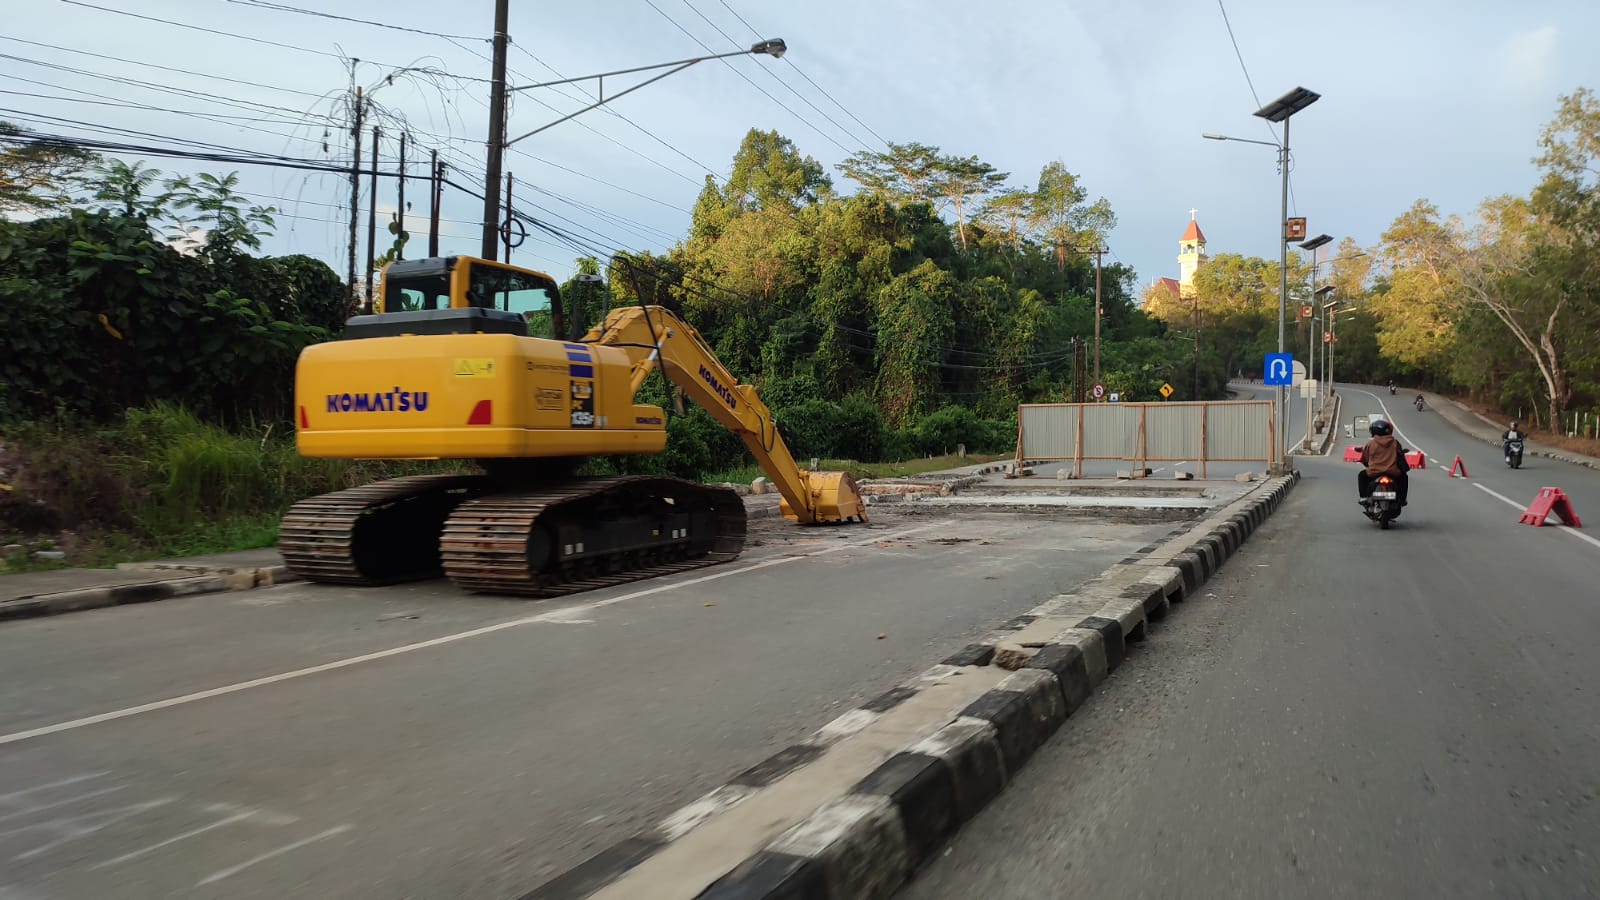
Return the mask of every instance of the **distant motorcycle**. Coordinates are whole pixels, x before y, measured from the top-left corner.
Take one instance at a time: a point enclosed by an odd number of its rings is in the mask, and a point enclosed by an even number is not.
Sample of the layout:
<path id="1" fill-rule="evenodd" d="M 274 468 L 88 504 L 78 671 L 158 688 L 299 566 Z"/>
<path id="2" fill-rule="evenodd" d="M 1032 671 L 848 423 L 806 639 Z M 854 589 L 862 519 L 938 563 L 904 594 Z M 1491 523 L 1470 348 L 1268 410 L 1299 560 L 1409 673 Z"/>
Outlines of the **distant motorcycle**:
<path id="1" fill-rule="evenodd" d="M 1509 468 L 1516 469 L 1521 467 L 1524 450 L 1524 445 L 1522 439 L 1513 437 L 1508 437 L 1505 442 L 1505 461 Z"/>
<path id="2" fill-rule="evenodd" d="M 1391 521 L 1399 517 L 1401 508 L 1395 483 L 1391 475 L 1380 475 L 1374 483 L 1372 492 L 1369 498 L 1363 501 L 1364 514 L 1370 519 L 1378 523 L 1381 529 L 1387 529 Z"/>
<path id="3" fill-rule="evenodd" d="M 1392 383 L 1389 387 L 1389 391 L 1392 396 L 1396 394 L 1396 387 Z"/>
<path id="4" fill-rule="evenodd" d="M 1414 406 L 1418 411 L 1422 411 L 1425 405 L 1423 396 L 1419 394 L 1414 401 Z"/>

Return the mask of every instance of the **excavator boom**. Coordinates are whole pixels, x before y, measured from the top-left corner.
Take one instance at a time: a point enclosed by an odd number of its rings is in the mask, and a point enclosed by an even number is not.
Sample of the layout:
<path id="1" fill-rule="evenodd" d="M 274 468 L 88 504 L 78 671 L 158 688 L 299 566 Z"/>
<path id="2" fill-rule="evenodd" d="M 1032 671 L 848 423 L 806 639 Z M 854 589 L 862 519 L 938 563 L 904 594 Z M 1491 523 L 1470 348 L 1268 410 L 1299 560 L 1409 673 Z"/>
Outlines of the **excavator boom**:
<path id="1" fill-rule="evenodd" d="M 739 436 L 782 495 L 784 516 L 805 524 L 868 520 L 865 505 L 852 477 L 846 472 L 802 471 L 782 439 L 771 412 L 751 385 L 742 384 L 722 365 L 698 331 L 662 306 L 633 306 L 614 309 L 601 324 L 590 330 L 580 342 L 624 349 L 633 360 L 631 387 L 636 394 L 647 376 L 657 367 L 722 425 Z"/>

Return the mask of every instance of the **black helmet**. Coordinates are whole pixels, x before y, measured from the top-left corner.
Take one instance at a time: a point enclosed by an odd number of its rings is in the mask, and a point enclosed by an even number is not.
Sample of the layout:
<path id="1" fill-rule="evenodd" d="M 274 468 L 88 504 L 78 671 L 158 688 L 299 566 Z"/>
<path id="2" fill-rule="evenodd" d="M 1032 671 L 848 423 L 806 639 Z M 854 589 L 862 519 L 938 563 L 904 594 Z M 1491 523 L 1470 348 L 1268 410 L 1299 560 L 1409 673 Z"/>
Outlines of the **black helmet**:
<path id="1" fill-rule="evenodd" d="M 1369 431 L 1372 436 L 1389 435 L 1392 433 L 1392 428 L 1389 422 L 1382 419 L 1375 419 L 1369 425 Z"/>

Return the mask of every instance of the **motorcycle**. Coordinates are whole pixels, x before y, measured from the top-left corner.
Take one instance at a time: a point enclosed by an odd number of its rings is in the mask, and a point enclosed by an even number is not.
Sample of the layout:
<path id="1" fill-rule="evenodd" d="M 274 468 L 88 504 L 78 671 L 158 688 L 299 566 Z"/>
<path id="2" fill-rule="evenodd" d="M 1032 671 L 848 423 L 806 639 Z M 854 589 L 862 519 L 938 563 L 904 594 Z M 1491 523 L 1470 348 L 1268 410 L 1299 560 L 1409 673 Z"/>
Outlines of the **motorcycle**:
<path id="1" fill-rule="evenodd" d="M 1517 438 L 1508 438 L 1505 442 L 1505 461 L 1509 468 L 1516 469 L 1521 467 L 1524 449 L 1523 441 Z"/>
<path id="2" fill-rule="evenodd" d="M 1395 386 L 1391 385 L 1389 387 L 1389 391 L 1392 397 L 1396 394 L 1396 390 Z"/>
<path id="3" fill-rule="evenodd" d="M 1415 408 L 1419 411 L 1423 410 L 1425 403 L 1423 396 L 1419 394 L 1414 401 Z"/>
<path id="4" fill-rule="evenodd" d="M 1401 508 L 1395 483 L 1391 475 L 1380 475 L 1374 483 L 1373 490 L 1368 499 L 1363 501 L 1364 513 L 1369 519 L 1378 522 L 1381 529 L 1387 529 L 1391 521 L 1399 517 Z"/>

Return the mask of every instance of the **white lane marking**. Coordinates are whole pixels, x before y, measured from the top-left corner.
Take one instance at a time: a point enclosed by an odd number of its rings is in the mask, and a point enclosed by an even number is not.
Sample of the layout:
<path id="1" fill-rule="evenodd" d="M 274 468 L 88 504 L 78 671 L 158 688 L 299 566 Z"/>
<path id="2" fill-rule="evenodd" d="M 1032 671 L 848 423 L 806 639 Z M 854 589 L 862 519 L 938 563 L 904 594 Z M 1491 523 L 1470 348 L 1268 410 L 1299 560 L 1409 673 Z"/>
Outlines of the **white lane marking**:
<path id="1" fill-rule="evenodd" d="M 1413 443 L 1402 431 L 1383 400 L 1376 395 L 1368 391 L 1356 389 L 1361 393 L 1373 398 L 1383 410 L 1385 419 L 1390 422 L 1396 435 L 1400 437 L 1403 443 L 1410 444 L 1412 449 L 1423 453 L 1424 457 L 1433 458 L 1418 445 Z"/>
<path id="2" fill-rule="evenodd" d="M 0 794 L 0 802 L 23 796 L 32 793 L 72 784 L 105 776 L 110 772 L 98 772 L 70 777 L 3 794 Z"/>
<path id="3" fill-rule="evenodd" d="M 548 622 L 570 624 L 570 611 L 564 609 L 495 624 L 318 665 L 68 721 L 0 736 L 0 746 L 186 704 L 456 642 L 521 626 Z M 753 571 L 868 545 L 951 524 L 957 520 L 942 520 L 930 524 L 797 555 L 773 558 L 743 567 L 645 589 L 584 605 L 582 609 L 591 610 L 668 591 L 675 590 Z"/>
<path id="4" fill-rule="evenodd" d="M 154 844 L 89 866 L 91 871 L 119 864 L 139 857 L 187 839 L 233 823 L 250 818 L 254 813 L 242 812 L 180 834 Z"/>
<path id="5" fill-rule="evenodd" d="M 196 887 L 204 886 L 230 877 L 248 868 L 297 849 L 351 830 L 352 826 L 347 824 L 335 827 L 260 855 L 235 866 L 215 872 L 197 883 Z"/>
<path id="6" fill-rule="evenodd" d="M 88 793 L 5 814 L 0 816 L 0 822 L 27 816 L 46 810 L 69 805 L 89 799 L 125 789 L 128 785 L 120 785 L 97 790 Z"/>
<path id="7" fill-rule="evenodd" d="M 1526 506 L 1487 487 L 1480 483 L 1474 482 L 1475 487 L 1519 510 L 1526 510 Z M 1600 540 L 1566 526 L 1556 526 L 1563 532 L 1597 547 L 1600 547 Z"/>
<path id="8" fill-rule="evenodd" d="M 173 802 L 173 798 L 165 798 L 118 808 L 35 824 L 1 833 L 21 833 L 31 830 L 47 830 L 62 835 L 55 840 L 13 857 L 13 861 L 20 861 L 41 855 L 59 846 L 94 834 L 109 826 L 147 811 Z M 105 819 L 91 826 L 77 826 L 70 823 L 85 821 L 91 821 Z"/>

